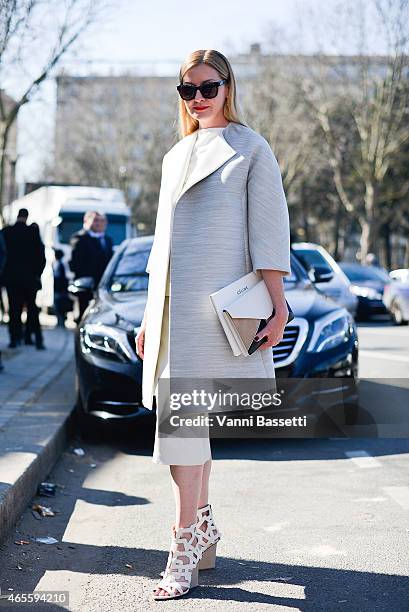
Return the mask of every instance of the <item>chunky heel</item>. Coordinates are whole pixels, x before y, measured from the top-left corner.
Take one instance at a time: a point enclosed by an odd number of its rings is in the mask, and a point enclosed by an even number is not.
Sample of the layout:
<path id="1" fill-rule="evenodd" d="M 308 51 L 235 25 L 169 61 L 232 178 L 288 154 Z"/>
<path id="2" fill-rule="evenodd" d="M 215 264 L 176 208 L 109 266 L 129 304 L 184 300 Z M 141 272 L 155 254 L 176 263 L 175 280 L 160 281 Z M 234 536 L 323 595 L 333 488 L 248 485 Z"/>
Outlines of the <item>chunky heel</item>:
<path id="1" fill-rule="evenodd" d="M 215 568 L 216 558 L 216 554 L 217 542 L 210 546 L 204 551 L 201 559 L 198 566 L 199 570 L 211 569 Z"/>
<path id="2" fill-rule="evenodd" d="M 199 586 L 199 568 L 197 565 L 193 570 L 192 572 L 190 585 L 190 589 L 195 587 Z"/>
<path id="3" fill-rule="evenodd" d="M 207 504 L 207 505 L 197 510 L 197 533 L 199 537 L 199 541 L 198 543 L 202 551 L 202 557 L 198 566 L 200 570 L 212 569 L 215 567 L 217 542 L 221 539 L 221 533 L 215 524 L 211 504 Z"/>

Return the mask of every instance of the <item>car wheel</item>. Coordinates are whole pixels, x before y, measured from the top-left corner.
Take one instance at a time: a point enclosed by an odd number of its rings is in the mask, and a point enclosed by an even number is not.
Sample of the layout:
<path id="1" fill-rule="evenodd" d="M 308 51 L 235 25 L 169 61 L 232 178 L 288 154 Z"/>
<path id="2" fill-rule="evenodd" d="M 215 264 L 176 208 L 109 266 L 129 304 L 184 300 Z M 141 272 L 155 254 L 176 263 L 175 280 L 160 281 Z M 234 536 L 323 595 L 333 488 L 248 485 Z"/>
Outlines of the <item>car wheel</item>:
<path id="1" fill-rule="evenodd" d="M 396 325 L 407 325 L 408 323 L 409 322 L 404 319 L 403 314 L 401 308 L 399 304 L 396 300 L 394 300 L 391 305 L 390 309 L 393 317 L 393 319 Z"/>

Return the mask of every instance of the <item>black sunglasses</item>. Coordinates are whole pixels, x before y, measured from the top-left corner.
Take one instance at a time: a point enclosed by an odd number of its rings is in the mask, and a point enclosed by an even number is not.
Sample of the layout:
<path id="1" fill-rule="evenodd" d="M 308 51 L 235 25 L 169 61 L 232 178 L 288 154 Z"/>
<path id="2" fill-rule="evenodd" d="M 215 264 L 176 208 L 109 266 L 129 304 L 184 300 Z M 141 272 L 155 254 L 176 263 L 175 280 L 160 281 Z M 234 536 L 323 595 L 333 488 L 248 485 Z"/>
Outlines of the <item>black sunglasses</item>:
<path id="1" fill-rule="evenodd" d="M 199 86 L 195 86 L 191 84 L 181 84 L 176 87 L 179 93 L 180 97 L 184 100 L 188 101 L 194 99 L 198 90 L 199 90 L 204 98 L 209 99 L 217 97 L 219 86 L 224 84 L 228 82 L 228 79 L 221 79 L 223 80 L 206 83 Z"/>

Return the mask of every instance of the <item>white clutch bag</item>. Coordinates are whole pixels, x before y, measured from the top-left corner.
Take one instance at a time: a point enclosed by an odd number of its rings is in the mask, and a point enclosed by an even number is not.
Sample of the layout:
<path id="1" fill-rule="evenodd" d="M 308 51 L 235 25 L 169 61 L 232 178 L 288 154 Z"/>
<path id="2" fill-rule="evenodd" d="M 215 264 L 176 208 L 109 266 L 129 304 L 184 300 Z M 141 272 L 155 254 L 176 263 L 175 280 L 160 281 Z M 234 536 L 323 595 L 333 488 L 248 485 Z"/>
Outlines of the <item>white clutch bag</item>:
<path id="1" fill-rule="evenodd" d="M 235 356 L 243 355 L 248 356 L 252 355 L 268 338 L 263 338 L 256 342 L 254 339 L 257 334 L 275 314 L 273 303 L 269 292 L 262 276 L 255 272 L 251 272 L 209 296 L 214 309 L 220 321 Z M 286 301 L 289 313 L 287 323 L 294 318 L 294 314 Z"/>

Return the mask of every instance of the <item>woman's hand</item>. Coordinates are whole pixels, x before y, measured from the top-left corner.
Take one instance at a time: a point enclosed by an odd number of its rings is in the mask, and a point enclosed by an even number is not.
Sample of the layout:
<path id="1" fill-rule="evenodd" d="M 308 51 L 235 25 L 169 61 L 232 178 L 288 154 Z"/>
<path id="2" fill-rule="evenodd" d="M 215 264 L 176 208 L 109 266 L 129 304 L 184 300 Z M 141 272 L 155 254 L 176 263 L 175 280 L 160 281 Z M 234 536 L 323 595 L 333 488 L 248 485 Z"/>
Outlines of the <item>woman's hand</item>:
<path id="1" fill-rule="evenodd" d="M 273 317 L 263 329 L 255 335 L 256 341 L 266 336 L 267 340 L 258 348 L 265 349 L 275 346 L 280 343 L 283 338 L 284 330 L 288 320 L 288 309 L 284 293 L 284 287 L 282 278 L 283 272 L 279 270 L 269 269 L 261 269 L 262 275 L 271 296 L 274 306 L 275 313 Z"/>
<path id="2" fill-rule="evenodd" d="M 288 308 L 286 311 L 284 310 L 277 313 L 274 316 L 262 330 L 258 332 L 255 338 L 256 341 L 266 336 L 267 340 L 259 348 L 259 350 L 269 348 L 275 346 L 280 343 L 283 338 L 284 330 L 287 322 L 288 316 Z"/>
<path id="3" fill-rule="evenodd" d="M 143 324 L 140 329 L 135 339 L 136 349 L 136 351 L 139 357 L 143 360 L 144 358 L 144 354 L 145 332 L 145 324 Z"/>

